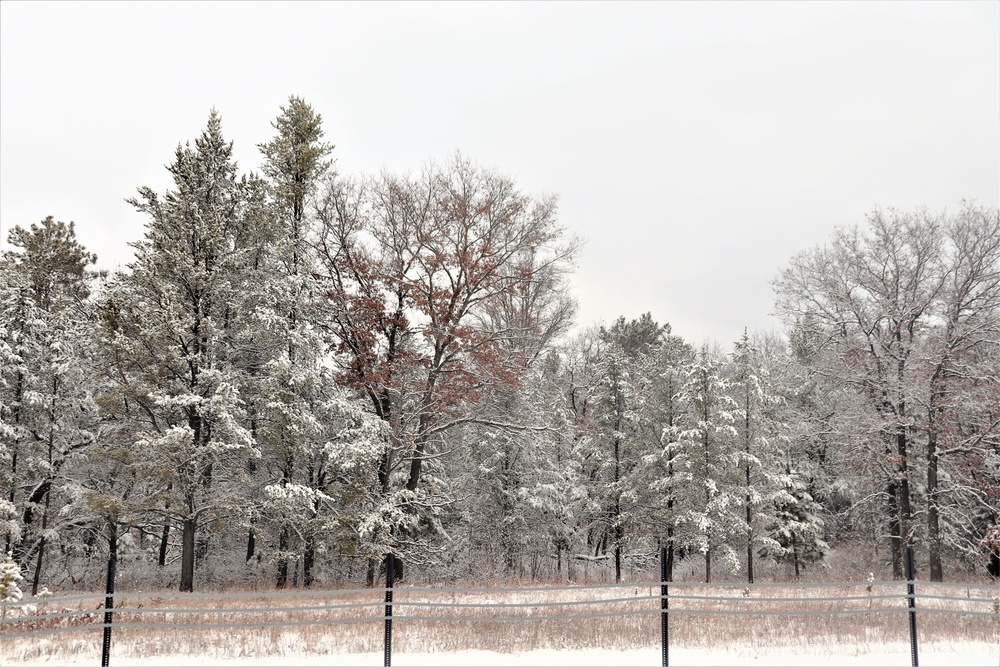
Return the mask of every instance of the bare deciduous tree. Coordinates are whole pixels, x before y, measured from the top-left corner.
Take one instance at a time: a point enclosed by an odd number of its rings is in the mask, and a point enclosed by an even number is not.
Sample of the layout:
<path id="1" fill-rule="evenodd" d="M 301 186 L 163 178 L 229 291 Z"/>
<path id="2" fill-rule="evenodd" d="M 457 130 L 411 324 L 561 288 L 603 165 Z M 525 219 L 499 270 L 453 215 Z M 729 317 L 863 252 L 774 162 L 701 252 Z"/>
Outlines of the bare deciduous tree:
<path id="1" fill-rule="evenodd" d="M 776 281 L 778 309 L 808 337 L 833 354 L 820 361 L 822 355 L 813 355 L 815 371 L 855 388 L 875 414 L 882 451 L 877 463 L 882 471 L 894 575 L 901 578 L 903 550 L 924 536 L 916 516 L 925 512 L 927 542 L 932 579 L 941 579 L 941 535 L 939 520 L 942 498 L 938 470 L 944 456 L 968 451 L 968 444 L 941 450 L 941 433 L 946 429 L 959 429 L 963 417 L 954 413 L 945 421 L 949 403 L 971 384 L 996 384 L 981 376 L 982 360 L 994 354 L 1000 339 L 997 314 L 999 261 L 997 210 L 966 205 L 957 217 L 935 216 L 927 213 L 873 212 L 866 228 L 837 229 L 829 244 L 795 256 Z M 975 429 L 980 438 L 993 438 L 998 424 L 980 419 Z M 926 472 L 926 487 L 918 493 L 912 481 L 921 472 Z"/>
<path id="2" fill-rule="evenodd" d="M 342 380 L 368 395 L 375 413 L 389 425 L 391 434 L 377 467 L 382 503 L 374 512 L 383 517 L 369 528 L 381 535 L 374 542 L 401 543 L 416 533 L 420 512 L 444 501 L 443 488 L 424 489 L 419 485 L 426 460 L 442 455 L 442 435 L 455 426 L 480 419 L 466 408 L 476 403 L 491 386 L 515 385 L 541 348 L 568 325 L 572 310 L 563 277 L 579 245 L 566 239 L 556 220 L 556 203 L 553 197 L 533 198 L 521 193 L 510 178 L 457 156 L 443 166 L 429 164 L 416 178 L 385 174 L 359 183 L 332 178 L 317 208 L 322 227 L 317 241 L 328 305 L 324 320 L 342 362 Z"/>

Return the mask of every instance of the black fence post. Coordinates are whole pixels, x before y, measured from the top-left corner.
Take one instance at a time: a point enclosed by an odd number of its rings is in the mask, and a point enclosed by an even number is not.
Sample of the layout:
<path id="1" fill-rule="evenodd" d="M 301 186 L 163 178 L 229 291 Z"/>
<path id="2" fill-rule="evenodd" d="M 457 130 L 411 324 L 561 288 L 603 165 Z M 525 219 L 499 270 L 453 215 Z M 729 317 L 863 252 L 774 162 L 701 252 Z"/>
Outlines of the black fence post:
<path id="1" fill-rule="evenodd" d="M 391 552 L 386 555 L 386 582 L 385 605 L 385 632 L 384 655 L 384 667 L 391 667 L 391 662 L 392 650 L 391 646 L 392 640 L 392 591 L 394 580 L 394 556 Z"/>
<path id="2" fill-rule="evenodd" d="M 116 569 L 117 526 L 112 526 L 111 540 L 109 544 L 109 552 L 107 572 L 105 607 L 101 666 L 109 667 L 112 626 L 114 602 L 113 598 Z"/>
<path id="3" fill-rule="evenodd" d="M 669 663 L 668 602 L 667 569 L 667 548 L 662 546 L 660 557 L 661 600 L 661 635 L 662 657 L 662 667 L 668 667 Z"/>
<path id="4" fill-rule="evenodd" d="M 906 552 L 906 564 L 907 590 L 909 613 L 909 623 L 911 658 L 911 663 L 912 667 L 918 667 L 918 645 L 916 621 L 914 581 L 915 578 L 912 547 L 907 547 Z"/>

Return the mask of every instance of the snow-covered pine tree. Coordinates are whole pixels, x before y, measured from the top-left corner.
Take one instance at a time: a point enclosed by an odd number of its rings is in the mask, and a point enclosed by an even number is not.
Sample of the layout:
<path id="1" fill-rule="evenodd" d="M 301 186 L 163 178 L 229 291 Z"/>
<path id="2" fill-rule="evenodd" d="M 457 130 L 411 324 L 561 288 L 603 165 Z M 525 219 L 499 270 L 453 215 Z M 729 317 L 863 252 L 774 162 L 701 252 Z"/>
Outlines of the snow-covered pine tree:
<path id="1" fill-rule="evenodd" d="M 40 311 L 34 303 L 23 272 L 16 271 L 14 263 L 0 258 L 0 363 L 0 461 L 3 465 L 1 479 L 3 495 L 3 553 L 11 552 L 13 547 L 20 544 L 23 532 L 22 515 L 24 500 L 21 491 L 28 459 L 33 448 L 29 448 L 29 420 L 25 397 L 29 380 L 34 374 L 32 361 L 42 356 L 38 342 L 43 321 Z"/>
<path id="2" fill-rule="evenodd" d="M 573 442 L 560 383 L 561 358 L 552 345 L 568 326 L 576 306 L 562 284 L 564 266 L 540 264 L 534 253 L 526 252 L 506 270 L 513 275 L 534 275 L 534 280 L 519 289 L 501 293 L 487 305 L 483 313 L 494 330 L 509 332 L 500 343 L 507 358 L 522 360 L 519 384 L 491 386 L 475 409 L 481 419 L 447 436 L 447 447 L 461 453 L 439 466 L 452 481 L 453 496 L 470 498 L 441 517 L 444 524 L 452 514 L 461 518 L 460 528 L 446 528 L 453 541 L 468 545 L 472 560 L 482 553 L 508 576 L 539 576 L 547 570 L 554 554 L 556 572 L 570 574 L 572 565 L 566 557 L 577 536 L 581 486 L 578 467 L 572 454 Z"/>
<path id="3" fill-rule="evenodd" d="M 567 437 L 571 439 L 571 454 L 578 483 L 576 509 L 577 531 L 581 535 L 579 547 L 585 547 L 574 556 L 586 562 L 600 551 L 600 530 L 596 523 L 601 516 L 603 493 L 594 493 L 602 463 L 600 442 L 594 443 L 601 428 L 602 412 L 599 408 L 602 381 L 598 361 L 601 347 L 598 327 L 590 327 L 561 346 L 558 381 L 567 417 Z"/>
<path id="4" fill-rule="evenodd" d="M 748 583 L 754 583 L 754 556 L 759 551 L 778 554 L 781 548 L 768 533 L 766 527 L 777 523 L 776 504 L 784 486 L 779 476 L 784 455 L 780 445 L 786 438 L 784 425 L 776 413 L 782 400 L 771 385 L 771 381 L 760 350 L 746 330 L 734 346 L 729 383 L 729 392 L 736 406 L 733 412 L 736 441 L 735 455 L 741 475 L 744 524 L 740 527 L 745 540 Z"/>
<path id="5" fill-rule="evenodd" d="M 657 347 L 644 372 L 646 398 L 640 421 L 645 438 L 648 442 L 647 449 L 628 484 L 632 523 L 644 526 L 656 545 L 666 548 L 666 580 L 671 582 L 678 549 L 685 545 L 678 527 L 683 508 L 678 495 L 691 476 L 685 463 L 687 454 L 678 442 L 678 435 L 682 427 L 685 407 L 681 399 L 686 376 L 695 356 L 694 349 L 679 336 L 673 335 L 666 326 L 661 343 Z"/>
<path id="6" fill-rule="evenodd" d="M 15 507 L 21 523 L 5 531 L 16 560 L 26 569 L 33 559 L 32 593 L 38 592 L 47 546 L 57 541 L 78 523 L 58 511 L 67 500 L 62 490 L 72 472 L 71 460 L 79 456 L 93 442 L 97 411 L 91 397 L 92 383 L 88 368 L 89 308 L 84 301 L 89 293 L 87 266 L 96 259 L 76 240 L 74 225 L 55 220 L 51 216 L 27 229 L 15 226 L 8 237 L 15 250 L 6 252 L 2 261 L 6 278 L 0 299 L 0 317 L 5 323 L 1 331 L 5 360 L 1 390 L 5 392 L 3 440 L 10 466 L 7 502 Z"/>
<path id="7" fill-rule="evenodd" d="M 326 345 L 315 325 L 318 292 L 315 282 L 315 256 L 309 245 L 313 221 L 307 207 L 330 163 L 327 158 L 333 147 L 323 142 L 322 118 L 307 103 L 293 95 L 272 124 L 277 133 L 272 140 L 259 146 L 264 158 L 262 169 L 268 180 L 271 204 L 271 245 L 261 271 L 265 299 L 258 311 L 262 315 L 256 343 L 264 356 L 261 373 L 257 378 L 258 395 L 254 397 L 253 426 L 262 454 L 266 499 L 264 516 L 276 533 L 277 542 L 272 554 L 277 566 L 276 582 L 280 588 L 289 584 L 289 563 L 296 571 L 292 578 L 297 583 L 297 565 L 301 563 L 304 586 L 312 585 L 317 540 L 320 508 L 330 497 L 323 492 L 330 462 L 324 454 L 328 425 L 319 418 L 323 403 L 342 391 L 334 386 L 332 374 L 324 362 Z M 256 529 L 252 527 L 247 559 L 253 556 Z"/>
<path id="8" fill-rule="evenodd" d="M 565 394 L 559 390 L 562 385 L 562 356 L 554 351 L 547 356 L 534 384 L 538 391 L 526 399 L 547 413 L 549 428 L 546 432 L 537 434 L 539 447 L 534 456 L 535 463 L 531 482 L 524 490 L 525 500 L 533 511 L 529 518 L 529 525 L 538 525 L 546 531 L 549 545 L 555 552 L 555 573 L 571 581 L 574 576 L 574 563 L 573 550 L 577 548 L 582 530 L 581 518 L 589 496 L 580 464 L 574 448 L 573 414 L 565 402 Z M 532 423 L 545 423 L 541 418 Z"/>
<path id="9" fill-rule="evenodd" d="M 628 321 L 622 316 L 609 328 L 600 328 L 602 352 L 598 363 L 602 380 L 597 407 L 602 411 L 601 427 L 594 442 L 599 442 L 608 450 L 600 458 L 605 462 L 600 475 L 600 486 L 595 490 L 595 497 L 603 496 L 605 526 L 614 558 L 615 580 L 621 582 L 622 559 L 628 533 L 626 526 L 632 514 L 629 505 L 634 496 L 628 492 L 636 467 L 651 445 L 642 428 L 646 411 L 647 391 L 644 371 L 661 343 L 666 327 L 655 322 L 649 313 L 645 313 L 637 320 Z"/>
<path id="10" fill-rule="evenodd" d="M 236 344 L 255 309 L 252 269 L 259 250 L 253 243 L 252 225 L 260 219 L 253 179 L 238 179 L 230 142 L 223 140 L 220 117 L 214 110 L 195 145 L 178 146 L 170 170 L 175 186 L 162 197 L 145 186 L 131 202 L 147 219 L 145 238 L 133 244 L 137 259 L 110 283 L 104 308 L 110 357 L 117 359 L 119 418 L 128 421 L 128 443 L 144 452 L 136 459 L 146 482 L 145 511 L 169 518 L 182 527 L 180 591 L 193 591 L 196 544 L 201 556 L 207 551 L 207 535 L 198 536 L 215 517 L 238 517 L 243 508 L 247 461 L 258 455 L 252 433 L 246 424 L 241 391 L 247 380 L 246 365 L 254 361 Z"/>
<path id="11" fill-rule="evenodd" d="M 581 485 L 578 468 L 572 454 L 572 434 L 566 427 L 567 416 L 559 386 L 559 356 L 552 351 L 525 377 L 519 387 L 490 393 L 478 406 L 483 423 L 470 424 L 450 435 L 447 444 L 459 454 L 444 462 L 444 478 L 451 480 L 451 495 L 465 500 L 442 515 L 442 525 L 452 539 L 448 549 L 463 548 L 466 564 L 483 563 L 470 575 L 541 576 L 553 564 L 557 573 L 563 573 L 569 550 L 577 535 Z M 500 425 L 504 424 L 522 424 L 522 429 Z M 565 573 L 568 577 L 571 567 L 566 565 Z"/>
<path id="12" fill-rule="evenodd" d="M 821 506 L 812 498 L 800 476 L 786 460 L 784 474 L 775 476 L 782 486 L 773 495 L 770 513 L 761 527 L 767 539 L 762 541 L 758 551 L 760 555 L 779 561 L 792 563 L 797 581 L 804 566 L 821 562 L 829 552 L 829 546 L 823 538 L 823 520 L 821 516 Z"/>
<path id="13" fill-rule="evenodd" d="M 728 394 L 728 385 L 721 376 L 719 354 L 704 344 L 689 368 L 678 398 L 685 411 L 676 432 L 676 442 L 667 444 L 677 457 L 683 456 L 686 483 L 676 492 L 681 514 L 676 522 L 682 530 L 685 550 L 699 552 L 705 556 L 705 581 L 710 583 L 713 558 L 718 554 L 732 572 L 739 570 L 739 558 L 727 539 L 737 533 L 742 523 L 739 483 L 735 444 L 736 432 L 733 426 L 735 403 Z"/>
<path id="14" fill-rule="evenodd" d="M 631 471 L 634 427 L 633 394 L 630 373 L 624 351 L 617 341 L 610 340 L 606 331 L 601 331 L 602 344 L 601 357 L 598 362 L 601 380 L 598 407 L 601 411 L 599 429 L 591 439 L 591 446 L 599 448 L 593 459 L 599 466 L 594 474 L 596 485 L 591 495 L 602 505 L 595 525 L 600 526 L 599 551 L 610 550 L 613 556 L 616 582 L 621 582 L 622 557 L 626 536 L 622 498 L 623 493 L 622 482 L 624 476 Z"/>
<path id="15" fill-rule="evenodd" d="M 278 255 L 287 276 L 300 276 L 311 266 L 306 251 L 312 228 L 307 208 L 319 185 L 333 163 L 328 158 L 334 147 L 323 141 L 322 116 L 301 98 L 291 95 L 287 107 L 281 107 L 281 112 L 272 125 L 278 133 L 272 140 L 258 146 L 264 157 L 262 171 L 268 179 L 282 233 L 282 249 Z"/>

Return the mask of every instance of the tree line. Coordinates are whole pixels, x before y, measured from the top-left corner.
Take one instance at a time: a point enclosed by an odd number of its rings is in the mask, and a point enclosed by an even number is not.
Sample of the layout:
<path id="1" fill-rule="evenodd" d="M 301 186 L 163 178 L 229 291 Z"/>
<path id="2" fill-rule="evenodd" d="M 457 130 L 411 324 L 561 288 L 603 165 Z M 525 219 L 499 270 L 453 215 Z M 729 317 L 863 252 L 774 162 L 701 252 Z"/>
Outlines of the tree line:
<path id="1" fill-rule="evenodd" d="M 575 305 L 567 283 L 581 246 L 558 222 L 556 198 L 528 196 L 507 176 L 458 155 L 413 174 L 345 175 L 338 172 L 318 112 L 292 96 L 273 122 L 274 138 L 261 145 L 262 173 L 240 174 L 215 110 L 195 143 L 179 145 L 169 167 L 174 187 L 163 194 L 142 186 L 130 202 L 147 222 L 132 263 L 112 275 L 90 270 L 97 258 L 77 240 L 74 225 L 52 219 L 12 230 L 0 266 L 0 537 L 33 588 L 94 585 L 110 552 L 142 579 L 181 588 L 254 582 L 285 587 L 355 579 L 373 583 L 386 553 L 428 577 L 580 577 L 593 566 L 620 581 L 667 549 L 668 576 L 740 576 L 752 583 L 763 562 L 782 564 L 797 579 L 838 549 L 858 549 L 901 578 L 904 549 L 913 545 L 933 581 L 1000 564 L 1000 214 L 968 202 L 954 215 L 876 210 L 863 225 L 837 229 L 827 244 L 794 256 L 773 282 L 787 336 L 747 332 L 726 351 L 715 344 L 687 342 L 649 315 L 573 332 Z"/>

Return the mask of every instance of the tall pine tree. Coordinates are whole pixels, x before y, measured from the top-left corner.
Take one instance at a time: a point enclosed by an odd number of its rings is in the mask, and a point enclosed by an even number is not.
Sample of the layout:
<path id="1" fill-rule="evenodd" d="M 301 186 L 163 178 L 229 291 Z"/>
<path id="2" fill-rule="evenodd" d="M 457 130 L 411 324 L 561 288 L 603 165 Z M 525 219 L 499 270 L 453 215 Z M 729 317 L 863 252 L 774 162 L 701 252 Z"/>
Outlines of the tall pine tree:
<path id="1" fill-rule="evenodd" d="M 249 229 L 257 219 L 254 180 L 238 179 L 231 143 L 223 140 L 220 117 L 213 109 L 206 128 L 193 145 L 178 146 L 173 164 L 168 167 L 175 186 L 162 197 L 145 186 L 131 203 L 148 218 L 145 238 L 134 244 L 137 258 L 110 288 L 106 307 L 109 343 L 123 370 L 119 388 L 131 431 L 131 444 L 145 452 L 140 461 L 149 484 L 144 507 L 182 528 L 180 591 L 193 591 L 197 542 L 202 557 L 207 550 L 207 534 L 195 540 L 210 518 L 239 515 L 246 459 L 257 455 L 251 431 L 245 425 L 240 389 L 245 382 L 247 360 L 237 343 L 253 309 L 250 270 L 257 252 Z"/>

